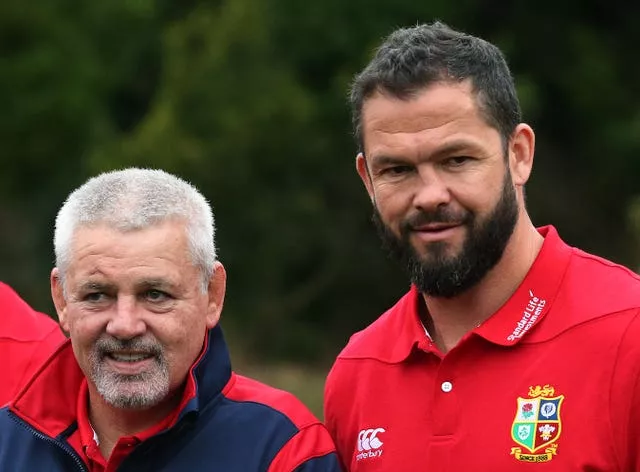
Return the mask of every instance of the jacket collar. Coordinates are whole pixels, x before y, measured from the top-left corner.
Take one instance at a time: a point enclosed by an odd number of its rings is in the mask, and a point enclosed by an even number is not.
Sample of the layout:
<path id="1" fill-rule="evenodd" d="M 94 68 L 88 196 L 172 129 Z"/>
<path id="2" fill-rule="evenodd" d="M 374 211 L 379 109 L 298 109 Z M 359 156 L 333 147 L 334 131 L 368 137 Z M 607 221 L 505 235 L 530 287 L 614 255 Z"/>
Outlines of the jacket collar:
<path id="1" fill-rule="evenodd" d="M 75 358 L 69 339 L 53 354 L 9 405 L 10 410 L 39 431 L 51 437 L 57 437 L 67 432 L 76 421 L 77 399 L 84 376 Z M 178 420 L 190 413 L 196 413 L 220 394 L 232 377 L 231 365 L 228 351 L 221 327 L 217 326 L 207 332 L 202 352 L 189 371 L 182 400 L 179 407 Z"/>

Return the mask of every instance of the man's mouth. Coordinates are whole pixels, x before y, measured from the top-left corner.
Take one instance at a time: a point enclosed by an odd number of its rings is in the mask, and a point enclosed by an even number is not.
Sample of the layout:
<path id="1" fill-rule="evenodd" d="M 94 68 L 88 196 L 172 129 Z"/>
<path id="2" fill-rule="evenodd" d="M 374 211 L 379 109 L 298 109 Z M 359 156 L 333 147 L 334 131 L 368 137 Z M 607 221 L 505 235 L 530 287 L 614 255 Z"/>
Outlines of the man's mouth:
<path id="1" fill-rule="evenodd" d="M 106 358 L 107 357 L 118 362 L 124 362 L 133 363 L 138 362 L 154 357 L 153 353 L 143 352 L 111 352 L 106 354 Z"/>
<path id="2" fill-rule="evenodd" d="M 429 224 L 416 225 L 411 228 L 411 234 L 416 238 L 424 243 L 433 243 L 448 240 L 456 235 L 455 234 L 464 226 L 459 223 L 427 223 Z"/>
<path id="3" fill-rule="evenodd" d="M 427 223 L 429 224 L 417 225 L 412 228 L 413 231 L 426 232 L 439 232 L 444 231 L 448 229 L 454 228 L 460 225 L 459 223 Z"/>

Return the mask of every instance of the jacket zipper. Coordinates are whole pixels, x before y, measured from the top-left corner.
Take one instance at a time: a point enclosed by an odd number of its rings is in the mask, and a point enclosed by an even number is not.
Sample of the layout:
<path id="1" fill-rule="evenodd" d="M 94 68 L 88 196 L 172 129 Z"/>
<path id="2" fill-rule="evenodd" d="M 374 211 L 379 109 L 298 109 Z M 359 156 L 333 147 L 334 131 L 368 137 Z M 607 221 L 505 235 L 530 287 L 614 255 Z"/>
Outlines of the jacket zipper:
<path id="1" fill-rule="evenodd" d="M 73 450 L 68 447 L 63 443 L 40 432 L 17 416 L 13 412 L 9 412 L 13 420 L 23 427 L 29 431 L 37 438 L 53 444 L 64 451 L 68 455 L 72 458 L 80 470 L 84 472 L 89 472 L 87 468 L 81 459 Z"/>

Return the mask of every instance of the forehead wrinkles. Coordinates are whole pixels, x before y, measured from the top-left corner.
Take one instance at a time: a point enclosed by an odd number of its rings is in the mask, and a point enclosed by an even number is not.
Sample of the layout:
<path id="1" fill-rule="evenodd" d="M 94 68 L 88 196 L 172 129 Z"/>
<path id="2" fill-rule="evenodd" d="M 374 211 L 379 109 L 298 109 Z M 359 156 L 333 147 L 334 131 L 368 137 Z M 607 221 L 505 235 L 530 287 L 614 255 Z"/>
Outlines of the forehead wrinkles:
<path id="1" fill-rule="evenodd" d="M 489 137 L 484 133 L 475 132 L 471 126 L 466 126 L 457 119 L 443 124 L 437 128 L 421 129 L 415 132 L 399 132 L 373 131 L 366 150 L 367 157 L 373 159 L 384 158 L 420 156 L 426 158 L 431 156 L 458 153 L 484 153 L 483 148 Z"/>
<path id="2" fill-rule="evenodd" d="M 88 281 L 100 283 L 117 283 L 120 288 L 128 287 L 138 284 L 147 284 L 152 281 L 177 284 L 180 279 L 191 275 L 192 269 L 197 270 L 190 259 L 188 250 L 184 241 L 184 234 L 164 231 L 156 234 L 147 234 L 143 232 L 125 233 L 95 230 L 87 230 L 86 237 L 76 241 L 71 263 L 68 269 L 69 283 L 73 286 Z"/>
<path id="3" fill-rule="evenodd" d="M 381 103 L 380 106 L 372 106 L 365 119 L 365 131 L 372 133 L 400 134 L 405 133 L 418 133 L 424 131 L 434 130 L 458 122 L 471 122 L 478 117 L 477 110 L 464 108 L 442 109 L 434 109 L 411 103 L 406 106 L 386 104 Z"/>
<path id="4" fill-rule="evenodd" d="M 181 257 L 188 253 L 189 247 L 187 234 L 178 226 L 173 226 L 168 223 L 146 228 L 127 231 L 122 231 L 102 225 L 81 227 L 76 230 L 72 240 L 71 250 L 72 262 L 88 257 L 97 257 L 109 259 L 113 261 L 122 260 L 140 261 L 160 259 L 175 259 L 177 254 Z"/>
<path id="5" fill-rule="evenodd" d="M 423 131 L 433 130 L 455 122 L 464 123 L 471 125 L 485 121 L 481 115 L 475 94 L 472 92 L 470 84 L 436 84 L 407 99 L 402 99 L 378 92 L 370 97 L 363 105 L 362 121 L 363 125 L 363 137 L 366 143 L 367 137 L 375 133 L 386 133 L 390 134 L 407 133 L 417 133 Z"/>

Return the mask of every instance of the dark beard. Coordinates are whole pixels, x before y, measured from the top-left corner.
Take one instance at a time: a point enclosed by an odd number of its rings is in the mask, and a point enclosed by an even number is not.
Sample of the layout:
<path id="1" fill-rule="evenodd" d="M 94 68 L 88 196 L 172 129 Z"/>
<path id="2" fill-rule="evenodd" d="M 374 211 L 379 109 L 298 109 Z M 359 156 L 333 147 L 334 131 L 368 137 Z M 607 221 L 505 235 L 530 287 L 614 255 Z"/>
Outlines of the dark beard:
<path id="1" fill-rule="evenodd" d="M 392 257 L 400 261 L 407 270 L 411 281 L 421 292 L 429 296 L 451 298 L 461 294 L 477 284 L 499 261 L 514 230 L 518 217 L 518 208 L 515 193 L 510 175 L 507 170 L 500 199 L 491 213 L 482 221 L 478 221 L 476 214 L 468 212 L 460 217 L 449 214 L 445 208 L 440 208 L 431 213 L 422 212 L 401 225 L 399 239 L 383 221 L 375 205 L 373 219 L 384 246 Z M 430 243 L 429 248 L 431 255 L 428 261 L 422 259 L 412 246 L 409 239 L 412 227 L 431 222 L 459 222 L 467 228 L 467 235 L 459 254 L 452 256 L 446 255 L 447 243 L 443 242 Z"/>

